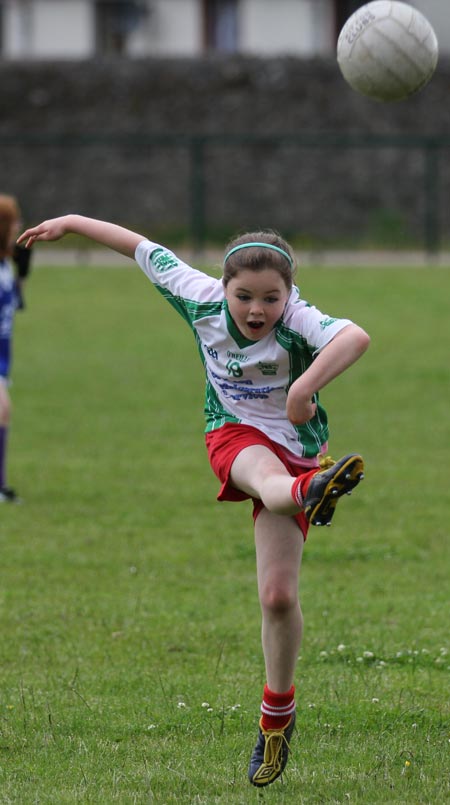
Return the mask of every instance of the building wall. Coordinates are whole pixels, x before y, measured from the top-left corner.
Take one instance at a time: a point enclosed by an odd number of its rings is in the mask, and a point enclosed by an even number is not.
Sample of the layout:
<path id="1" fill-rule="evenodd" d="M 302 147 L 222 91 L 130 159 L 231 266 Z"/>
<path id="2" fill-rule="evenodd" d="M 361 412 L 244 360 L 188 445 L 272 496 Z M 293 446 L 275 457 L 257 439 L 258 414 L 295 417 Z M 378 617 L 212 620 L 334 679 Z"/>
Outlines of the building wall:
<path id="1" fill-rule="evenodd" d="M 413 5 L 417 8 L 427 17 L 434 28 L 438 39 L 441 54 L 450 54 L 450 5 L 448 0 L 414 0 Z"/>
<path id="2" fill-rule="evenodd" d="M 153 0 L 147 19 L 143 21 L 142 25 L 132 36 L 130 42 L 130 55 L 169 56 L 196 56 L 202 51 L 202 26 L 201 7 L 197 0 Z"/>
<path id="3" fill-rule="evenodd" d="M 279 55 L 300 55 L 308 57 L 331 51 L 333 16 L 329 0 L 286 0 L 281 8 L 269 0 L 250 0 L 242 6 L 241 24 L 242 28 L 242 52 L 257 55 L 265 52 L 268 56 Z"/>
<path id="4" fill-rule="evenodd" d="M 86 59 L 96 55 L 94 0 L 35 0 L 25 3 L 20 0 L 2 0 L 4 21 L 3 58 L 20 58 L 43 59 L 49 58 Z M 244 55 L 293 55 L 307 58 L 324 55 L 333 56 L 335 49 L 334 0 L 241 0 L 239 7 L 239 50 Z M 157 56 L 200 56 L 203 51 L 203 19 L 202 0 L 146 0 L 149 13 L 141 18 L 138 28 L 129 35 L 126 52 L 129 57 Z M 414 0 L 414 4 L 426 14 L 436 29 L 442 54 L 450 52 L 450 19 L 448 0 Z"/>
<path id="5" fill-rule="evenodd" d="M 19 5 L 11 0 L 6 0 L 4 7 L 4 25 L 3 52 L 4 58 L 52 59 L 57 58 L 69 59 L 74 58 L 88 58 L 93 54 L 95 47 L 95 36 L 93 7 L 90 0 L 68 0 L 58 3 L 53 0 L 41 0 L 25 5 Z"/>

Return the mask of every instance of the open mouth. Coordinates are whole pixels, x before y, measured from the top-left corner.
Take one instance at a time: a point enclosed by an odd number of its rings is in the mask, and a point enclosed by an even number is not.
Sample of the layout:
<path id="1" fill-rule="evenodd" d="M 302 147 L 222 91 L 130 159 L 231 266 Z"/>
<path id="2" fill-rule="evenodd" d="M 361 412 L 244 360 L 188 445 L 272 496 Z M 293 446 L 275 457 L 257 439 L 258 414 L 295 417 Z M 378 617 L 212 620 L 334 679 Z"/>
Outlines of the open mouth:
<path id="1" fill-rule="evenodd" d="M 264 326 L 264 322 L 258 321 L 252 321 L 247 323 L 250 329 L 256 330 L 260 329 Z"/>

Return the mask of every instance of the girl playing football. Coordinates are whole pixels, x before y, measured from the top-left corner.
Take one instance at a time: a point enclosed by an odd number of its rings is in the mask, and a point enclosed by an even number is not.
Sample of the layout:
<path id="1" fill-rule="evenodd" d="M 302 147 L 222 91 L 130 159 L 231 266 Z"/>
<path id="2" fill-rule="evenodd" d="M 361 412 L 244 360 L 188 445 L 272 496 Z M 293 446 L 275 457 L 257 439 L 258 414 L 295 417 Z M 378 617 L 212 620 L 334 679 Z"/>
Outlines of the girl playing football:
<path id="1" fill-rule="evenodd" d="M 363 477 L 363 460 L 358 454 L 350 454 L 335 462 L 322 463 L 328 440 L 327 416 L 319 401 L 319 391 L 356 361 L 368 347 L 369 336 L 351 320 L 328 317 L 302 299 L 294 283 L 295 261 L 291 246 L 273 231 L 250 232 L 230 242 L 225 252 L 222 278 L 216 279 L 189 266 L 168 249 L 118 225 L 70 214 L 26 230 L 18 240 L 29 247 L 36 241 L 56 241 L 68 233 L 83 235 L 135 260 L 159 292 L 179 312 L 194 333 L 206 374 L 206 443 L 211 466 L 221 483 L 218 500 L 239 501 L 252 498 L 256 549 L 258 590 L 262 616 L 262 642 L 266 673 L 257 741 L 249 766 L 249 781 L 258 787 L 273 783 L 286 766 L 295 721 L 294 674 L 301 641 L 303 623 L 298 594 L 298 584 L 303 545 L 310 525 L 329 525 L 340 497 L 352 490 Z"/>

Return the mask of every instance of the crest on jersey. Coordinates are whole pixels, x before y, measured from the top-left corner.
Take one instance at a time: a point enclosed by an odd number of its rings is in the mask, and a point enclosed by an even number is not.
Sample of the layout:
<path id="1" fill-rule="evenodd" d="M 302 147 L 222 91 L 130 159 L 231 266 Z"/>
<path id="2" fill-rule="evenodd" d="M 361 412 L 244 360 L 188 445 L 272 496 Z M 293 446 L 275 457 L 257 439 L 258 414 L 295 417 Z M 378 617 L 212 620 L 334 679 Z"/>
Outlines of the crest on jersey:
<path id="1" fill-rule="evenodd" d="M 272 376 L 276 375 L 279 367 L 278 363 L 274 363 L 264 362 L 260 361 L 257 365 L 257 367 L 263 375 L 268 376 Z"/>
<path id="2" fill-rule="evenodd" d="M 173 254 L 162 249 L 163 248 L 158 248 L 153 251 L 151 255 L 151 260 L 155 268 L 158 273 L 163 273 L 177 266 L 178 262 Z"/>
<path id="3" fill-rule="evenodd" d="M 337 320 L 338 319 L 329 317 L 320 321 L 320 325 L 322 329 L 324 329 L 329 326 L 333 324 L 337 321 Z"/>

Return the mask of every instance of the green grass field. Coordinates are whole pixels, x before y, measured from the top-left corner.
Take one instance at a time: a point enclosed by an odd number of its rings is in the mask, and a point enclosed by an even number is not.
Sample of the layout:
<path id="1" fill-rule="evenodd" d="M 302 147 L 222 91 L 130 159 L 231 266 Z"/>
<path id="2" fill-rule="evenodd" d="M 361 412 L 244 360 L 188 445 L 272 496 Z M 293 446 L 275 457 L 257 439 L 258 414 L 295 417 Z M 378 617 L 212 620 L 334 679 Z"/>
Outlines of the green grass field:
<path id="1" fill-rule="evenodd" d="M 311 529 L 300 582 L 306 632 L 298 667 L 298 728 L 285 778 L 261 792 L 248 785 L 247 761 L 255 741 L 264 673 L 260 643 L 250 505 L 216 503 L 217 483 L 209 467 L 203 443 L 203 378 L 194 340 L 184 324 L 131 262 L 129 268 L 36 268 L 28 289 L 28 311 L 17 316 L 9 481 L 25 499 L 22 507 L 0 507 L 1 573 L 0 802 L 26 805 L 180 803 L 239 805 L 255 803 L 442 803 L 449 800 L 449 463 L 450 443 L 448 334 L 450 271 L 443 269 L 308 269 L 298 278 L 304 296 L 327 313 L 350 316 L 370 332 L 373 345 L 360 362 L 321 393 L 331 419 L 331 454 L 360 451 L 366 458 L 366 480 L 352 497 L 341 502 L 331 529 Z"/>

